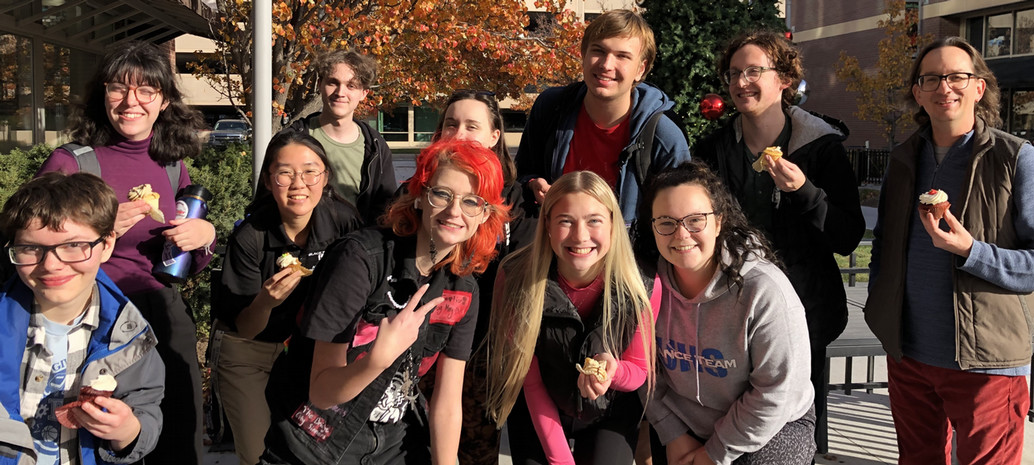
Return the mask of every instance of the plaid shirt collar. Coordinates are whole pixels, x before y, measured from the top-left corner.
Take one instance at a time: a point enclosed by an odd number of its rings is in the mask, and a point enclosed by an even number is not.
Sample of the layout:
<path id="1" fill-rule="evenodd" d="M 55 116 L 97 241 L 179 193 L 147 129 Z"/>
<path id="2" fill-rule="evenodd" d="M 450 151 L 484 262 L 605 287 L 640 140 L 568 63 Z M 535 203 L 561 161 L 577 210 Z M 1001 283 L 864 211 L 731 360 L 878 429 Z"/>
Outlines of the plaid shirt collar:
<path id="1" fill-rule="evenodd" d="M 34 299 L 32 306 L 32 312 L 30 318 L 30 324 L 27 333 L 27 341 L 26 348 L 45 345 L 45 335 L 44 318 L 47 318 L 41 313 L 39 303 Z M 73 324 L 77 330 L 80 325 L 91 333 L 99 326 L 100 314 L 100 301 L 98 297 L 99 289 L 95 283 L 85 314 L 81 318 L 78 324 Z"/>

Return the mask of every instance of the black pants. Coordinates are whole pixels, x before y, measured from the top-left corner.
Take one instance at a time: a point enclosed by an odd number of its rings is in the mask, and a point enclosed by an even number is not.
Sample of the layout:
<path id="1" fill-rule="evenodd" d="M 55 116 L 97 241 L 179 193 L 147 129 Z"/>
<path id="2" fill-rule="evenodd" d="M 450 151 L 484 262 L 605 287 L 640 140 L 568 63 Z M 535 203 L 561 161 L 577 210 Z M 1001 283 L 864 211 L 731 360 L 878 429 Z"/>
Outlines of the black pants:
<path id="1" fill-rule="evenodd" d="M 574 442 L 573 455 L 576 463 L 600 465 L 612 464 L 619 465 L 628 465 L 634 461 L 634 452 L 638 439 L 640 422 L 642 418 L 642 407 L 635 392 L 621 394 L 608 411 L 608 416 L 590 425 L 579 425 L 564 414 L 560 415 L 568 440 Z M 540 440 L 534 429 L 522 390 L 507 421 L 507 431 L 512 461 L 514 465 L 548 465 Z"/>
<path id="2" fill-rule="evenodd" d="M 197 360 L 196 329 L 192 314 L 178 291 L 172 288 L 165 288 L 158 290 L 128 296 L 150 324 L 158 339 L 157 350 L 166 368 L 166 381 L 164 397 L 160 405 L 163 416 L 163 428 L 156 447 L 142 462 L 147 465 L 161 464 L 192 465 L 201 464 L 202 450 L 202 403 L 201 375 Z"/>

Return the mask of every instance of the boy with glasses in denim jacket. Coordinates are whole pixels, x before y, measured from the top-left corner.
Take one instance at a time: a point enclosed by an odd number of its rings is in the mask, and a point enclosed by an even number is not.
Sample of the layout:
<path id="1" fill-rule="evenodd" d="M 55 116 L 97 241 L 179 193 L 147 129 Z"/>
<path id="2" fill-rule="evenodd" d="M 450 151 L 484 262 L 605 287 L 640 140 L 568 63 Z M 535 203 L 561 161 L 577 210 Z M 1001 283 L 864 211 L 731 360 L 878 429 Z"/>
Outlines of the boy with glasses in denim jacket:
<path id="1" fill-rule="evenodd" d="M 0 350 L 0 464 L 25 463 L 33 458 L 37 464 L 65 464 L 128 463 L 139 460 L 154 448 L 163 420 L 159 405 L 164 393 L 164 366 L 155 349 L 156 338 L 144 318 L 99 267 L 111 256 L 115 241 L 114 224 L 119 203 L 113 190 L 98 177 L 83 173 L 70 174 L 48 173 L 25 184 L 8 200 L 0 214 L 0 229 L 11 241 L 5 245 L 5 259 L 13 263 L 18 279 L 10 279 L 0 290 L 0 337 L 7 349 Z M 114 378 L 115 384 L 101 387 L 95 381 Z"/>

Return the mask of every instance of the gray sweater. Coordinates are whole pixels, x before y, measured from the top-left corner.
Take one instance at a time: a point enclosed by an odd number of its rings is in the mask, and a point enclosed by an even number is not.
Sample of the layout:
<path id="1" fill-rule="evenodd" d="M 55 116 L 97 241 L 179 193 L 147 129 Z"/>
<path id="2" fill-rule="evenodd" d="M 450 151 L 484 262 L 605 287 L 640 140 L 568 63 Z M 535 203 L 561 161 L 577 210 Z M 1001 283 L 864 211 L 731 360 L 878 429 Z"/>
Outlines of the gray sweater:
<path id="1" fill-rule="evenodd" d="M 758 450 L 788 423 L 804 416 L 814 403 L 814 393 L 810 381 L 810 354 L 804 309 L 795 291 L 782 271 L 767 261 L 747 260 L 742 269 L 743 287 L 729 288 L 730 280 L 719 269 L 702 294 L 693 298 L 682 296 L 674 284 L 672 266 L 661 258 L 659 268 L 663 289 L 656 327 L 659 363 L 654 396 L 646 404 L 647 417 L 665 444 L 690 431 L 696 436 L 707 439 L 704 449 L 717 464 L 729 464 L 743 454 Z"/>

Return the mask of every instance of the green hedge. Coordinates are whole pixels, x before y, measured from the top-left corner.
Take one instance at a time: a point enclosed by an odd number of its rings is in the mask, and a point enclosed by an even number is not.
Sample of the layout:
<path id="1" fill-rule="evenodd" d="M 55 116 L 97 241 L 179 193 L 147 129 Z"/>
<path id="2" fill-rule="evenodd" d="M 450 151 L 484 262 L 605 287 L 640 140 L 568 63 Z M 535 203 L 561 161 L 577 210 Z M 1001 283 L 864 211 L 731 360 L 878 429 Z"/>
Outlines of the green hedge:
<path id="1" fill-rule="evenodd" d="M 225 244 L 235 222 L 243 217 L 244 208 L 251 199 L 252 157 L 250 145 L 232 145 L 220 150 L 206 148 L 198 158 L 186 160 L 193 183 L 203 185 L 215 195 L 209 205 L 208 220 L 215 225 L 220 244 Z M 54 148 L 41 143 L 27 150 L 16 149 L 7 154 L 0 155 L 0 205 L 7 200 L 21 184 L 32 177 Z M 210 273 L 208 269 L 190 278 L 182 287 L 184 297 L 193 310 L 198 324 L 199 338 L 207 337 L 210 317 Z M 220 265 L 221 256 L 213 259 L 213 265 Z"/>

